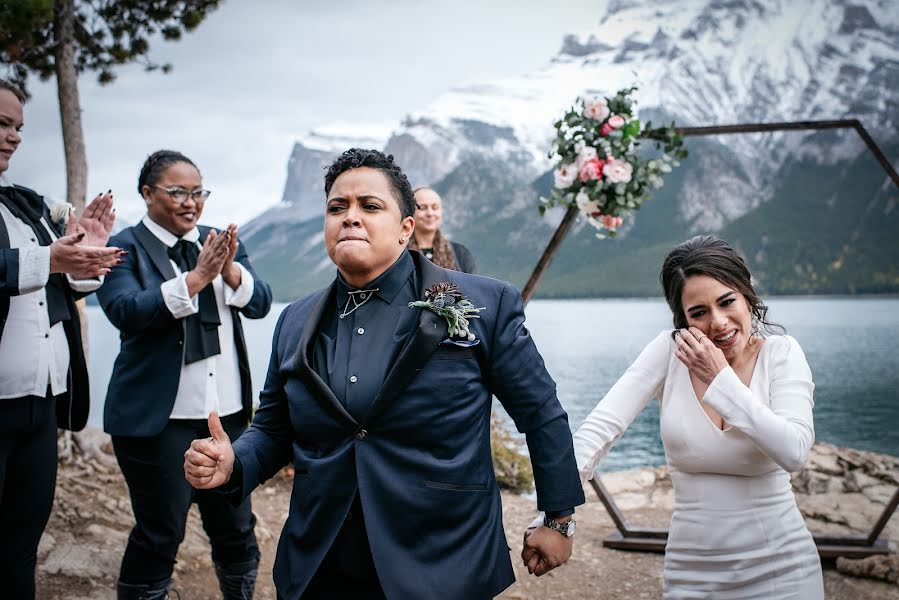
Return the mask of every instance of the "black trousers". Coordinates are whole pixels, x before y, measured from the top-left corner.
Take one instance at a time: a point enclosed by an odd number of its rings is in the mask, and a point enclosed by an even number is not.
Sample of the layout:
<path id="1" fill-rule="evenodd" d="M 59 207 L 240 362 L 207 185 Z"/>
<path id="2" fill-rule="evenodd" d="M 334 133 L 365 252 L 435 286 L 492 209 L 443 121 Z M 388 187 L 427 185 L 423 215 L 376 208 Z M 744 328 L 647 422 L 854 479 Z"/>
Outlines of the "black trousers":
<path id="1" fill-rule="evenodd" d="M 357 494 L 351 507 L 350 512 L 335 540 L 303 594 L 301 600 L 384 600 L 385 596 L 380 584 L 369 545 L 360 498 Z M 279 600 L 284 599 L 279 594 Z"/>
<path id="2" fill-rule="evenodd" d="M 254 531 L 255 521 L 249 497 L 235 508 L 224 495 L 209 491 L 195 491 L 186 480 L 183 472 L 184 454 L 193 440 L 210 436 L 206 420 L 178 420 L 172 419 L 160 434 L 150 437 L 112 437 L 115 454 L 128 485 L 136 523 L 130 535 L 120 570 L 120 581 L 130 584 L 145 584 L 171 578 L 179 546 L 184 537 L 187 517 L 192 502 L 197 502 L 205 531 L 210 539 L 213 561 L 233 572 L 246 572 L 258 564 L 259 552 Z M 241 412 L 221 418 L 223 427 L 233 442 L 246 428 L 246 420 Z"/>
<path id="3" fill-rule="evenodd" d="M 35 596 L 35 572 L 37 548 L 51 511 L 54 497 L 57 468 L 57 432 L 55 410 L 55 398 L 48 394 L 47 398 L 32 396 L 0 400 L 0 591 L 0 596 L 13 600 L 33 600 Z"/>

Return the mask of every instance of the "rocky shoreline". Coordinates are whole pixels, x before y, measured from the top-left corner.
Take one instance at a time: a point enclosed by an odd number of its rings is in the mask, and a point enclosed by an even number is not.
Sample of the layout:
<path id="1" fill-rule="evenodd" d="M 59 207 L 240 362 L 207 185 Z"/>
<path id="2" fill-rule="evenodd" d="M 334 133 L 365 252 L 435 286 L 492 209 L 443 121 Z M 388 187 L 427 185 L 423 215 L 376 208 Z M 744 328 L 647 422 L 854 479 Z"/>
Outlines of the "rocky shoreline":
<path id="1" fill-rule="evenodd" d="M 92 432 L 80 443 L 102 449 L 99 453 L 74 452 L 60 465 L 55 507 L 39 550 L 38 597 L 44 600 L 115 600 L 115 580 L 133 518 L 122 474 L 102 451 L 105 443 L 102 433 Z M 661 598 L 662 555 L 609 550 L 601 542 L 615 527 L 592 491 L 587 489 L 588 504 L 578 509 L 578 536 L 573 557 L 567 565 L 539 579 L 529 576 L 516 559 L 521 546 L 520 534 L 535 514 L 532 498 L 508 493 L 503 494 L 504 521 L 518 581 L 499 597 L 507 599 Z M 799 505 L 813 533 L 866 535 L 899 484 L 899 458 L 819 443 L 814 446 L 806 467 L 792 478 Z M 840 559 L 825 569 L 825 586 L 828 599 L 899 599 L 899 516 L 892 517 L 881 536 L 888 540 L 891 555 L 855 561 Z M 602 479 L 629 520 L 642 526 L 665 527 L 673 505 L 673 491 L 664 466 L 604 474 Z M 256 599 L 275 599 L 271 578 L 271 569 L 278 536 L 287 513 L 291 481 L 280 475 L 254 492 L 253 503 L 258 520 L 257 533 L 263 556 Z M 174 580 L 183 600 L 220 599 L 212 570 L 208 543 L 194 507 L 180 552 Z"/>

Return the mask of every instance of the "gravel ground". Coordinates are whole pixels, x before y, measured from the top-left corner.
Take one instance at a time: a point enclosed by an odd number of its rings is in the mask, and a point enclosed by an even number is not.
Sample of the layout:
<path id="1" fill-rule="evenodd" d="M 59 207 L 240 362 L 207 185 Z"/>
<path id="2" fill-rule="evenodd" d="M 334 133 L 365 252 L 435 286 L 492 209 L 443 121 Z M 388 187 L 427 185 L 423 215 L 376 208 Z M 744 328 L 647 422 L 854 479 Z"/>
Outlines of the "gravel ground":
<path id="1" fill-rule="evenodd" d="M 131 515 L 124 484 L 117 470 L 86 477 L 70 472 L 73 467 L 62 467 L 54 512 L 41 547 L 38 574 L 38 598 L 44 600 L 115 600 L 115 579 L 130 527 Z M 588 491 L 589 503 L 578 510 L 578 530 L 573 558 L 566 565 L 540 578 L 530 576 L 518 557 L 521 547 L 521 532 L 534 516 L 534 501 L 528 497 L 506 494 L 503 498 L 506 530 L 518 581 L 499 597 L 507 600 L 596 599 L 661 599 L 663 558 L 660 554 L 625 552 L 604 548 L 601 541 L 615 529 L 603 506 L 596 501 L 592 491 Z M 290 490 L 287 478 L 277 478 L 253 494 L 254 509 L 259 520 L 257 531 L 263 553 L 256 595 L 257 600 L 275 600 L 271 572 L 278 535 L 286 518 Z M 209 548 L 194 508 L 189 522 L 187 536 L 179 554 L 174 586 L 183 600 L 220 599 L 209 556 Z M 837 572 L 832 566 L 825 569 L 825 586 L 828 600 L 899 600 L 899 585 L 849 577 Z M 665 510 L 644 508 L 626 511 L 630 521 L 645 526 L 665 526 L 669 516 Z"/>

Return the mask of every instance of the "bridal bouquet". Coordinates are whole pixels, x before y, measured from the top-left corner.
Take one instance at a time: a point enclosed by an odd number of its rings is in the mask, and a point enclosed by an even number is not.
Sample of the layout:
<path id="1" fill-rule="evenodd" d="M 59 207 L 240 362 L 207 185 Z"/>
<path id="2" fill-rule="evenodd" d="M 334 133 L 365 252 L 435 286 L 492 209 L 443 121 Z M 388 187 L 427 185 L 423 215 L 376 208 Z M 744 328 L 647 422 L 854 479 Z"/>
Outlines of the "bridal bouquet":
<path id="1" fill-rule="evenodd" d="M 682 137 L 676 131 L 674 121 L 667 127 L 653 128 L 650 121 L 644 127 L 634 115 L 634 102 L 630 97 L 637 87 L 621 89 L 613 98 L 578 98 L 574 106 L 555 124 L 556 138 L 549 158 L 558 158 L 558 163 L 554 173 L 554 188 L 550 198 L 541 198 L 540 211 L 542 215 L 547 208 L 557 205 L 570 207 L 575 205 L 597 231 L 597 237 L 613 236 L 623 223 L 623 217 L 631 211 L 639 209 L 643 202 L 651 196 L 651 191 L 663 186 L 663 176 L 688 155 Z M 653 140 L 657 151 L 661 150 L 661 155 L 650 159 L 640 148 L 641 140 Z"/>

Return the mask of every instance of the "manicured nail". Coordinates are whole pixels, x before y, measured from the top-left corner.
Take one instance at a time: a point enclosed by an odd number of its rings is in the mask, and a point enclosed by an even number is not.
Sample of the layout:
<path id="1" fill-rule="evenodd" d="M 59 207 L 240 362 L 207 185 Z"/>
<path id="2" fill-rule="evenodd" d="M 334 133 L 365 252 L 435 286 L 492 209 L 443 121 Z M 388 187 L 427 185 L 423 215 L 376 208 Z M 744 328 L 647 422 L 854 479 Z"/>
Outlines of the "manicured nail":
<path id="1" fill-rule="evenodd" d="M 79 234 L 78 233 L 78 238 L 76 239 L 80 240 L 84 238 L 85 237 L 85 233 L 83 232 Z"/>

